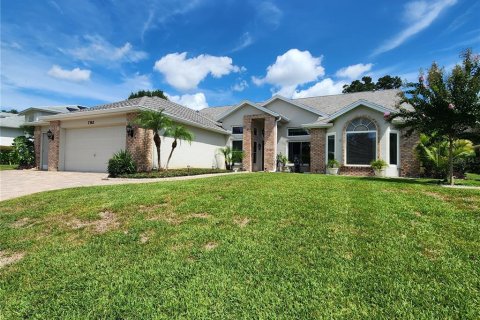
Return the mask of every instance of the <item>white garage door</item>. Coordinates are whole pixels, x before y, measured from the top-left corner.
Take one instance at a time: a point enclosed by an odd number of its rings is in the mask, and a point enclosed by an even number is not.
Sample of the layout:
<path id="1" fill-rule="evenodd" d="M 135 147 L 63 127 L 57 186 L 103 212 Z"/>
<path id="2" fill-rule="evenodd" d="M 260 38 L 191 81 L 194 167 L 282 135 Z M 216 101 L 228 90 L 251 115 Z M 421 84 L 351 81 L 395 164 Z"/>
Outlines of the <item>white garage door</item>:
<path id="1" fill-rule="evenodd" d="M 126 139 L 125 126 L 113 126 L 111 127 L 85 128 L 77 129 L 66 129 L 65 152 L 65 171 L 107 172 L 108 161 L 114 153 L 126 148 Z"/>

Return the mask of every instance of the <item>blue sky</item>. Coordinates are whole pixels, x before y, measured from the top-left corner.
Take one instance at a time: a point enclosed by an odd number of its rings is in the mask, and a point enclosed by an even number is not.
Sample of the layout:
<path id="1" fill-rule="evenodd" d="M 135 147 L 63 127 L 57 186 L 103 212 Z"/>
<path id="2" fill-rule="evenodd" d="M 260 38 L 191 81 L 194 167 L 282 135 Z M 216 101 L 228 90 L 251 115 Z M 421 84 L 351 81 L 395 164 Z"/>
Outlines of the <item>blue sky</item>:
<path id="1" fill-rule="evenodd" d="M 98 0 L 26 0 L 22 1 L 1 1 L 1 107 L 22 109 L 32 106 L 70 104 L 91 106 L 125 99 L 131 91 L 157 88 L 165 91 L 171 99 L 196 109 L 208 106 L 235 104 L 242 100 L 263 101 L 277 93 L 291 98 L 340 93 L 344 84 L 365 74 L 377 78 L 386 74 L 397 75 L 405 79 L 416 79 L 419 69 L 428 67 L 433 60 L 448 68 L 459 62 L 459 52 L 468 47 L 480 52 L 480 1 L 464 0 L 379 1 L 300 1 L 166 0 L 162 1 Z"/>

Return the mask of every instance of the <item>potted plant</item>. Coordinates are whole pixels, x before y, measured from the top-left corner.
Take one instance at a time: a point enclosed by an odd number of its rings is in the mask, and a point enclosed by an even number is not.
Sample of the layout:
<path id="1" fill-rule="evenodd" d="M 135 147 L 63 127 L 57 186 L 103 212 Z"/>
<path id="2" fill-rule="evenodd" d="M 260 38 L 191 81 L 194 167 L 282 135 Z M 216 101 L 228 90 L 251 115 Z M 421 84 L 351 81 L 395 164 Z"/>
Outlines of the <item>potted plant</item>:
<path id="1" fill-rule="evenodd" d="M 335 159 L 329 159 L 327 163 L 327 174 L 332 175 L 336 175 L 338 174 L 339 166 L 339 162 Z"/>
<path id="2" fill-rule="evenodd" d="M 288 164 L 288 160 L 287 156 L 282 154 L 283 153 L 279 153 L 277 156 L 277 165 L 279 168 L 281 172 L 286 172 L 286 165 Z"/>
<path id="3" fill-rule="evenodd" d="M 385 170 L 388 165 L 384 160 L 380 159 L 379 159 L 371 162 L 371 168 L 374 170 L 375 176 L 380 177 L 385 177 L 386 173 L 386 170 Z"/>

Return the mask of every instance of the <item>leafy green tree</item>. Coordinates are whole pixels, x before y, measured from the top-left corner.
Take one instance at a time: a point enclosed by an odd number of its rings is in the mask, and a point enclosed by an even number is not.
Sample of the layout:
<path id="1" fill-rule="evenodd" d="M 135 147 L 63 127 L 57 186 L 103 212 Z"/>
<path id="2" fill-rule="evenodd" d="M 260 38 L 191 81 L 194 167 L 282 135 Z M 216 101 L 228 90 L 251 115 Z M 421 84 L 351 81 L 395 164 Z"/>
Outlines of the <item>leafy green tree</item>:
<path id="1" fill-rule="evenodd" d="M 190 143 L 193 140 L 194 136 L 189 130 L 184 127 L 180 125 L 173 124 L 165 130 L 165 136 L 171 137 L 174 139 L 172 143 L 171 149 L 167 162 L 165 169 L 168 170 L 169 163 L 171 159 L 173 153 L 178 144 L 178 140 L 184 140 Z"/>
<path id="2" fill-rule="evenodd" d="M 13 156 L 14 162 L 19 164 L 21 166 L 32 166 L 35 162 L 35 158 L 34 143 L 31 139 L 24 136 L 19 136 L 13 139 Z"/>
<path id="3" fill-rule="evenodd" d="M 161 141 L 159 133 L 160 131 L 168 129 L 171 125 L 171 120 L 163 114 L 163 110 L 159 112 L 151 110 L 145 110 L 140 112 L 133 123 L 144 129 L 153 131 L 154 135 L 153 138 L 157 151 L 157 163 L 158 167 L 157 170 L 160 171 L 161 169 Z"/>
<path id="4" fill-rule="evenodd" d="M 356 80 L 352 81 L 350 85 L 345 85 L 344 84 L 342 93 L 349 93 L 367 91 L 371 91 L 375 89 L 375 84 L 372 80 L 372 78 L 368 76 L 364 76 L 361 80 Z"/>
<path id="5" fill-rule="evenodd" d="M 151 91 L 149 90 L 140 90 L 134 93 L 132 92 L 128 98 L 129 99 L 137 98 L 146 96 L 149 97 L 159 97 L 163 99 L 168 100 L 167 96 L 166 96 L 162 90 L 157 90 L 159 89 Z"/>
<path id="6" fill-rule="evenodd" d="M 2 109 L 1 112 L 11 113 L 13 114 L 17 114 L 19 113 L 18 110 L 14 109 L 6 110 L 8 109 Z"/>
<path id="7" fill-rule="evenodd" d="M 377 83 L 373 82 L 371 77 L 367 76 L 362 77 L 361 81 L 357 80 L 352 81 L 350 85 L 344 85 L 342 93 L 348 93 L 368 91 L 378 90 L 395 89 L 400 88 L 402 84 L 402 80 L 397 76 L 393 77 L 389 75 L 385 75 L 377 80 Z"/>
<path id="8" fill-rule="evenodd" d="M 434 62 L 427 73 L 427 78 L 421 72 L 418 82 L 407 83 L 400 104 L 406 103 L 412 107 L 407 109 L 399 105 L 399 111 L 392 114 L 386 114 L 386 119 L 390 121 L 397 118 L 402 120 L 398 127 L 407 128 L 407 134 L 411 134 L 415 131 L 429 135 L 440 141 L 444 140 L 448 141 L 448 177 L 450 184 L 454 185 L 453 168 L 455 141 L 465 136 L 466 133 L 478 130 L 480 126 L 480 70 L 479 55 L 474 55 L 470 49 L 461 54 L 462 64 L 454 67 L 451 73 L 447 73 Z"/>
<path id="9" fill-rule="evenodd" d="M 402 85 L 402 80 L 397 76 L 393 77 L 389 75 L 385 75 L 377 80 L 375 87 L 376 90 L 399 89 Z"/>

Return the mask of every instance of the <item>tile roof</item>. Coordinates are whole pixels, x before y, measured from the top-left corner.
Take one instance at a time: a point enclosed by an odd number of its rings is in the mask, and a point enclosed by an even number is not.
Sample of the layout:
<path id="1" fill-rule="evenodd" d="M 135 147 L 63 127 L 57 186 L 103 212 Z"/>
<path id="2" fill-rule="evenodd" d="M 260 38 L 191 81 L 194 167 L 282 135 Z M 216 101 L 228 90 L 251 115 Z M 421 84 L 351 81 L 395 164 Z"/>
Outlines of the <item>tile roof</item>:
<path id="1" fill-rule="evenodd" d="M 316 109 L 325 114 L 330 115 L 351 104 L 359 100 L 365 100 L 380 105 L 393 111 L 400 99 L 398 95 L 401 91 L 397 89 L 392 89 L 390 90 L 371 91 L 342 94 L 321 96 L 305 98 L 291 99 L 285 99 Z M 200 110 L 201 113 L 215 120 L 219 118 L 221 114 L 234 107 L 235 106 L 224 106 L 222 107 L 211 107 Z"/>
<path id="2" fill-rule="evenodd" d="M 0 127 L 16 128 L 20 128 L 25 122 L 25 116 L 21 115 L 16 115 L 4 117 L 0 117 Z"/>
<path id="3" fill-rule="evenodd" d="M 64 105 L 60 106 L 49 106 L 31 107 L 21 111 L 20 114 L 25 114 L 25 112 L 32 110 L 36 110 L 54 113 L 56 114 L 63 113 L 68 113 L 73 111 L 69 110 L 70 109 L 76 109 L 78 110 L 83 107 L 76 105 Z"/>
<path id="4" fill-rule="evenodd" d="M 138 106 L 160 111 L 161 110 L 170 115 L 201 126 L 202 127 L 213 129 L 226 132 L 221 126 L 221 124 L 199 112 L 171 101 L 156 97 L 141 97 L 139 98 L 129 99 L 113 103 L 106 104 L 93 107 L 77 111 L 76 113 L 83 112 L 87 112 L 96 110 L 115 109 L 115 108 L 132 107 Z"/>

